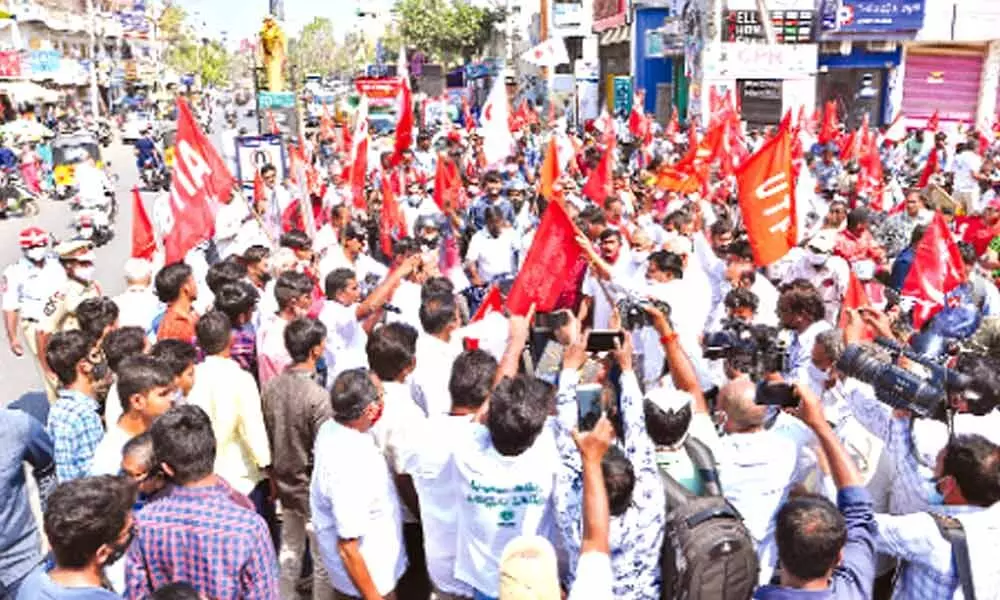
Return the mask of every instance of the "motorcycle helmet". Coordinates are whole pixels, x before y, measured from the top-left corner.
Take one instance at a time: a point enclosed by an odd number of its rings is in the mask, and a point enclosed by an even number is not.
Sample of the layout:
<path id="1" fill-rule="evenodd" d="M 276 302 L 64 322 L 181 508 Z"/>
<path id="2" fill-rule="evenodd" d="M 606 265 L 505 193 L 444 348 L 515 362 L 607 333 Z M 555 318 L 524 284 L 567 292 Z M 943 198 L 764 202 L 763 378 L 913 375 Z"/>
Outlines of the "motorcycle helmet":
<path id="1" fill-rule="evenodd" d="M 20 232 L 18 240 L 20 246 L 24 251 L 32 248 L 47 246 L 50 240 L 49 234 L 41 228 L 33 226 L 25 229 Z"/>

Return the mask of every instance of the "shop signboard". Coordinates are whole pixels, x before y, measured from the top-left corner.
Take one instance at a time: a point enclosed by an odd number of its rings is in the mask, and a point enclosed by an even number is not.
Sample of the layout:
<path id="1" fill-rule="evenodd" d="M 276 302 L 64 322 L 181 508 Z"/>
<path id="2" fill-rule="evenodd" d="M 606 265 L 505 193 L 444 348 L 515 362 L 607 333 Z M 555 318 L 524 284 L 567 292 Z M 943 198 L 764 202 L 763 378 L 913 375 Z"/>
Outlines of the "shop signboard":
<path id="1" fill-rule="evenodd" d="M 58 72 L 60 67 L 61 53 L 55 50 L 40 50 L 32 50 L 27 53 L 28 70 L 33 77 L 48 75 Z"/>
<path id="2" fill-rule="evenodd" d="M 815 12 L 811 10 L 774 10 L 769 11 L 777 43 L 810 43 L 813 39 Z M 755 10 L 729 10 L 724 13 L 723 37 L 724 41 L 732 42 L 743 41 L 761 41 L 766 39 L 763 26 L 760 19 L 759 12 Z"/>
<path id="3" fill-rule="evenodd" d="M 813 44 L 769 44 L 742 42 L 724 42 L 706 45 L 703 62 L 704 77 L 708 79 L 793 79 L 813 76 L 817 70 L 817 46 Z"/>
<path id="4" fill-rule="evenodd" d="M 296 108 L 296 95 L 292 92 L 279 92 L 261 91 L 258 95 L 258 119 L 259 131 L 271 133 L 271 123 L 273 117 L 273 123 L 281 134 L 293 139 L 297 138 L 299 131 L 298 116 Z"/>
<path id="5" fill-rule="evenodd" d="M 920 30 L 923 25 L 925 10 L 925 0 L 823 0 L 820 11 L 823 31 L 839 33 L 902 32 Z"/>
<path id="6" fill-rule="evenodd" d="M 614 76 L 612 80 L 612 103 L 614 115 L 626 115 L 630 113 L 634 97 L 634 90 L 631 76 Z"/>
<path id="7" fill-rule="evenodd" d="M 593 32 L 599 33 L 615 27 L 619 27 L 627 23 L 628 5 L 628 0 L 593 0 L 593 6 L 592 10 L 593 18 Z"/>
<path id="8" fill-rule="evenodd" d="M 778 79 L 761 79 L 753 80 L 737 80 L 738 95 L 740 102 L 741 119 L 747 122 L 748 126 L 752 128 L 757 128 L 778 123 L 782 115 L 782 81 Z"/>
<path id="9" fill-rule="evenodd" d="M 15 50 L 0 51 L 0 78 L 20 78 L 22 75 L 22 65 L 20 52 Z"/>
<path id="10" fill-rule="evenodd" d="M 355 79 L 355 87 L 359 94 L 363 95 L 370 99 L 377 99 L 379 100 L 392 99 L 397 96 L 401 83 L 398 78 L 377 78 L 368 77 Z"/>

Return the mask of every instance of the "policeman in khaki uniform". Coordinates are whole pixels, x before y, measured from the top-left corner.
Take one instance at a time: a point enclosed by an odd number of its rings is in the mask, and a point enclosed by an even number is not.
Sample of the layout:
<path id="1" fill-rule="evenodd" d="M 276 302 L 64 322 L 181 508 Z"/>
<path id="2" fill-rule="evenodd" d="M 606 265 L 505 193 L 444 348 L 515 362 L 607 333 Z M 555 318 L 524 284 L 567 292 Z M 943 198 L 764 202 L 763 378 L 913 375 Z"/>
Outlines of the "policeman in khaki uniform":
<path id="1" fill-rule="evenodd" d="M 36 345 L 45 376 L 46 390 L 51 402 L 55 402 L 58 383 L 54 375 L 50 372 L 44 359 L 48 341 L 53 333 L 75 329 L 79 327 L 75 312 L 80 303 L 87 299 L 100 297 L 102 293 L 100 286 L 94 281 L 95 265 L 95 256 L 92 244 L 84 240 L 72 240 L 60 244 L 54 249 L 64 270 L 62 285 L 50 289 L 50 293 L 42 309 L 42 316 L 35 329 Z"/>
<path id="2" fill-rule="evenodd" d="M 11 351 L 15 356 L 23 356 L 24 350 L 18 335 L 23 332 L 25 344 L 35 361 L 40 373 L 44 374 L 36 349 L 36 327 L 43 317 L 44 306 L 52 291 L 63 285 L 66 277 L 63 267 L 50 251 L 50 235 L 38 227 L 29 227 L 19 234 L 19 244 L 24 255 L 19 261 L 7 267 L 3 272 L 2 295 L 2 307 L 8 340 Z"/>

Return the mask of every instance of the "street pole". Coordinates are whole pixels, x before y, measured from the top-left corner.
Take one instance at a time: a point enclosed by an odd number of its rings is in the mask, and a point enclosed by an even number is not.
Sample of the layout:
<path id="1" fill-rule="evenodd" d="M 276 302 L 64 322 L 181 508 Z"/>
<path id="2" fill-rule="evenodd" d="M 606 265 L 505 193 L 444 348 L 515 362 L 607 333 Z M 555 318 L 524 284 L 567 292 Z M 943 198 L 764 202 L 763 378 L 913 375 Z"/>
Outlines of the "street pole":
<path id="1" fill-rule="evenodd" d="M 86 5 L 89 26 L 88 24 L 89 43 L 91 51 L 89 75 L 89 93 L 94 118 L 100 115 L 99 105 L 99 96 L 97 74 L 97 54 L 96 13 L 93 0 L 87 0 Z"/>

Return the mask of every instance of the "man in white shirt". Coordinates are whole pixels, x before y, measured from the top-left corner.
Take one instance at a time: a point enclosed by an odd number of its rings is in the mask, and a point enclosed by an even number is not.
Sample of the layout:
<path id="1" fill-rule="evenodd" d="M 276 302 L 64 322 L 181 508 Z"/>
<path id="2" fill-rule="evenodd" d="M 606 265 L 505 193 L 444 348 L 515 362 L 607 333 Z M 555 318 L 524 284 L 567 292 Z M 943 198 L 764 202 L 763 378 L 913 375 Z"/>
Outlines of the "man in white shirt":
<path id="1" fill-rule="evenodd" d="M 462 351 L 461 340 L 452 334 L 461 326 L 455 295 L 449 291 L 435 292 L 426 295 L 422 300 L 420 311 L 420 319 L 424 334 L 417 340 L 417 365 L 411 380 L 414 398 L 418 405 L 428 416 L 448 414 L 451 404 L 448 382 L 452 369 L 453 362 Z"/>
<path id="2" fill-rule="evenodd" d="M 386 276 L 388 269 L 365 253 L 365 246 L 367 233 L 361 225 L 355 222 L 351 222 L 344 226 L 341 232 L 340 246 L 329 246 L 325 256 L 320 260 L 318 274 L 321 281 L 325 281 L 327 275 L 337 268 L 347 268 L 353 271 L 358 282 L 363 283 L 371 277 L 378 281 Z"/>
<path id="3" fill-rule="evenodd" d="M 822 230 L 807 242 L 805 250 L 797 261 L 791 264 L 783 277 L 782 284 L 788 284 L 798 279 L 803 279 L 815 286 L 825 304 L 825 320 L 832 323 L 837 321 L 841 304 L 848 287 L 850 276 L 850 268 L 844 258 L 832 255 L 837 235 L 831 230 Z"/>
<path id="4" fill-rule="evenodd" d="M 778 312 L 782 327 L 792 332 L 792 339 L 787 352 L 786 369 L 784 375 L 789 382 L 798 382 L 807 383 L 809 379 L 808 368 L 811 363 L 812 351 L 816 335 L 833 327 L 825 320 L 826 308 L 818 291 L 811 285 L 794 286 L 781 293 L 778 304 Z"/>
<path id="5" fill-rule="evenodd" d="M 349 369 L 365 367 L 367 363 L 365 349 L 368 333 L 381 315 L 385 304 L 398 284 L 423 262 L 419 254 L 406 259 L 380 284 L 363 301 L 359 283 L 354 272 L 346 268 L 335 269 L 325 279 L 325 291 L 327 299 L 318 317 L 328 329 L 326 356 L 329 381 L 333 381 L 339 373 Z"/>
<path id="6" fill-rule="evenodd" d="M 163 309 L 159 300 L 153 292 L 151 287 L 152 279 L 152 269 L 149 261 L 137 258 L 129 258 L 125 264 L 125 278 L 127 286 L 125 292 L 115 297 L 114 301 L 119 308 L 118 327 L 127 327 L 131 326 L 140 327 L 145 331 L 149 330 L 154 319 Z"/>
<path id="7" fill-rule="evenodd" d="M 968 214 L 978 214 L 984 208 L 980 201 L 981 194 L 980 181 L 983 177 L 980 172 L 982 168 L 982 160 L 971 144 L 959 143 L 956 148 L 956 154 L 949 165 L 953 173 L 954 199 L 962 205 Z"/>
<path id="8" fill-rule="evenodd" d="M 428 193 L 428 189 L 424 184 L 419 181 L 415 180 L 409 182 L 407 188 L 407 192 L 400 203 L 406 223 L 407 231 L 412 235 L 416 235 L 415 226 L 419 218 L 423 216 L 436 216 L 441 214 L 441 210 L 434 201 L 432 196 Z"/>
<path id="9" fill-rule="evenodd" d="M 550 385 L 533 377 L 519 375 L 502 379 L 491 393 L 485 418 L 486 426 L 473 427 L 459 441 L 454 454 L 454 460 L 458 482 L 456 493 L 458 520 L 457 554 L 455 576 L 473 588 L 478 596 L 499 597 L 499 576 L 500 558 L 507 543 L 519 535 L 541 535 L 554 539 L 554 521 L 552 497 L 559 458 L 552 425 L 546 423 L 554 391 Z"/>
<path id="10" fill-rule="evenodd" d="M 622 248 L 622 236 L 620 232 L 610 227 L 601 232 L 598 238 L 600 258 L 610 267 L 611 280 L 622 281 L 630 280 L 634 275 L 636 270 L 629 253 Z M 605 329 L 609 327 L 614 307 L 607 297 L 611 295 L 612 302 L 617 300 L 601 279 L 591 271 L 586 277 L 583 284 L 582 293 L 584 297 L 583 301 L 587 307 L 587 313 L 592 314 L 592 323 L 593 329 Z"/>
<path id="11" fill-rule="evenodd" d="M 331 249 L 336 250 L 340 244 L 339 238 L 341 229 L 350 221 L 350 208 L 341 202 L 332 206 L 329 210 L 329 221 L 322 226 L 316 233 L 314 238 L 312 248 L 321 261 L 328 253 Z"/>
<path id="12" fill-rule="evenodd" d="M 519 239 L 512 227 L 504 223 L 502 211 L 494 206 L 488 206 L 485 211 L 486 228 L 475 233 L 469 243 L 465 260 L 471 283 L 476 286 L 488 285 L 498 278 L 512 274 L 515 270 L 517 253 L 520 249 Z"/>
<path id="13" fill-rule="evenodd" d="M 391 472 L 370 431 L 381 418 L 384 405 L 376 384 L 365 369 L 352 369 L 341 373 L 334 383 L 331 395 L 333 418 L 322 425 L 315 445 L 315 464 L 310 489 L 310 506 L 321 558 L 326 565 L 331 585 L 342 595 L 358 598 L 381 598 L 392 594 L 407 567 L 407 559 L 403 545 L 401 508 Z"/>
<path id="14" fill-rule="evenodd" d="M 800 473 L 799 448 L 794 441 L 779 433 L 763 428 L 768 407 L 755 404 L 756 384 L 746 378 L 740 378 L 723 387 L 719 395 L 719 410 L 724 416 L 724 429 L 727 434 L 720 439 L 718 462 L 726 466 L 720 474 L 720 482 L 724 495 L 744 517 L 744 521 L 757 546 L 757 552 L 761 562 L 760 583 L 765 584 L 769 581 L 777 559 L 773 516 L 784 502 L 791 487 L 803 477 Z"/>
<path id="15" fill-rule="evenodd" d="M 282 218 L 285 212 L 292 203 L 293 199 L 291 194 L 282 183 L 277 181 L 277 170 L 273 165 L 267 164 L 260 168 L 260 174 L 264 184 L 264 197 L 257 200 L 256 211 L 261 217 L 271 239 L 277 240 L 282 232 Z"/>

